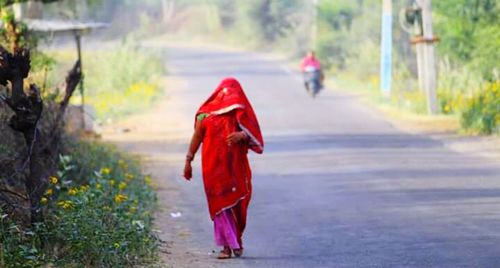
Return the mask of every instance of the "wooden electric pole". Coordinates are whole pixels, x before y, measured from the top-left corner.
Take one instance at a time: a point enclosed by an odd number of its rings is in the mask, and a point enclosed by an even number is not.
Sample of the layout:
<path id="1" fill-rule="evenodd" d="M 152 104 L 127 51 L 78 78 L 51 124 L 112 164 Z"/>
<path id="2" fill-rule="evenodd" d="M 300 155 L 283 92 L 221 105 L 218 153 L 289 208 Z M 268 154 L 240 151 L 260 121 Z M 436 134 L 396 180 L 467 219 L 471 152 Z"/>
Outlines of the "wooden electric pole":
<path id="1" fill-rule="evenodd" d="M 436 114 L 438 111 L 436 90 L 437 82 L 435 52 L 434 44 L 437 40 L 433 33 L 432 18 L 431 0 L 416 0 L 417 5 L 420 7 L 422 19 L 422 37 L 414 41 L 417 46 L 417 55 L 419 62 L 420 60 L 419 75 L 423 76 L 420 83 L 426 95 L 427 101 L 427 110 L 429 114 Z"/>

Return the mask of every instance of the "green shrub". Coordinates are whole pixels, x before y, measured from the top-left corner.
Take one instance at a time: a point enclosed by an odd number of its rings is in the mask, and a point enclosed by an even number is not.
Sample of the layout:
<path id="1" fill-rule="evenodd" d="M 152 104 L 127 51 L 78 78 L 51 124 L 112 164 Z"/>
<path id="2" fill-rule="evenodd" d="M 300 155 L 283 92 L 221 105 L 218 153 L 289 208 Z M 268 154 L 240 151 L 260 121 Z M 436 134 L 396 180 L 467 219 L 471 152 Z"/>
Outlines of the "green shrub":
<path id="1" fill-rule="evenodd" d="M 49 179 L 50 185 L 42 200 L 45 220 L 34 228 L 24 228 L 9 221 L 6 215 L 2 216 L 0 224 L 0 237 L 2 241 L 0 248 L 0 267 L 32 267 L 50 263 L 58 267 L 130 267 L 156 260 L 157 240 L 151 229 L 156 198 L 150 177 L 141 174 L 138 161 L 120 154 L 111 146 L 96 143 L 80 142 L 67 147 L 72 148 L 67 155 L 60 157 L 60 170 Z"/>
<path id="2" fill-rule="evenodd" d="M 160 86 L 159 79 L 163 73 L 163 66 L 162 57 L 146 51 L 132 43 L 128 42 L 113 50 L 95 51 L 92 54 L 85 57 L 87 60 L 84 66 L 86 76 L 85 80 L 87 99 L 88 103 L 94 106 L 96 110 L 98 119 L 103 120 L 110 118 L 114 118 L 147 108 L 160 94 Z"/>
<path id="3" fill-rule="evenodd" d="M 483 134 L 499 133 L 500 121 L 500 82 L 497 81 L 489 84 L 482 90 L 467 101 L 461 113 L 461 125 L 466 130 Z"/>
<path id="4" fill-rule="evenodd" d="M 465 98 L 466 99 L 474 94 L 474 90 L 481 86 L 480 85 L 486 82 L 473 70 L 463 66 L 454 66 L 447 57 L 439 62 L 439 68 L 437 91 L 440 109 L 443 114 L 451 114 L 458 113 L 464 105 Z"/>
<path id="5" fill-rule="evenodd" d="M 1 213 L 0 209 L 0 267 L 37 267 L 44 263 L 45 255 L 40 250 L 40 238 L 37 233 L 32 230 L 23 230 L 23 227 L 18 225 L 10 220 L 9 219 L 7 214 Z"/>
<path id="6" fill-rule="evenodd" d="M 112 49 L 101 49 L 83 53 L 85 103 L 93 106 L 96 111 L 96 121 L 102 122 L 146 109 L 161 95 L 161 77 L 164 73 L 163 56 L 158 52 L 142 48 L 130 41 L 126 41 L 122 44 L 116 46 Z M 73 51 L 52 51 L 49 55 L 58 61 L 53 71 L 49 71 L 46 78 L 43 70 L 31 74 L 31 78 L 37 83 L 42 84 L 47 80 L 48 88 L 52 88 L 59 84 L 69 68 L 73 65 L 75 60 Z M 76 105 L 80 101 L 79 90 L 72 100 Z"/>

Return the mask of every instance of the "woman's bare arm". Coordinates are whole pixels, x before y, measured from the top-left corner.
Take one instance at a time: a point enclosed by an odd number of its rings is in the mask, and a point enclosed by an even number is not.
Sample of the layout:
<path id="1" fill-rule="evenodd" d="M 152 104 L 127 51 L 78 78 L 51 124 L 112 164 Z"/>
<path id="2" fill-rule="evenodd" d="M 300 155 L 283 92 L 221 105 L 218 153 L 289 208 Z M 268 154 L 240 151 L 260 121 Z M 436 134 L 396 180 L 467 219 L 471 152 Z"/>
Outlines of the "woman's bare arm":
<path id="1" fill-rule="evenodd" d="M 189 160 L 195 159 L 194 158 L 194 157 L 199 148 L 203 138 L 202 126 L 202 122 L 198 120 L 195 126 L 195 130 L 192 137 L 187 155 L 186 154 L 187 159 L 190 158 Z"/>
<path id="2" fill-rule="evenodd" d="M 189 181 L 192 177 L 192 170 L 191 163 L 193 160 L 195 155 L 199 148 L 203 138 L 202 126 L 201 121 L 197 120 L 196 122 L 195 129 L 194 133 L 192 137 L 188 151 L 186 155 L 186 159 L 184 171 L 184 177 Z"/>

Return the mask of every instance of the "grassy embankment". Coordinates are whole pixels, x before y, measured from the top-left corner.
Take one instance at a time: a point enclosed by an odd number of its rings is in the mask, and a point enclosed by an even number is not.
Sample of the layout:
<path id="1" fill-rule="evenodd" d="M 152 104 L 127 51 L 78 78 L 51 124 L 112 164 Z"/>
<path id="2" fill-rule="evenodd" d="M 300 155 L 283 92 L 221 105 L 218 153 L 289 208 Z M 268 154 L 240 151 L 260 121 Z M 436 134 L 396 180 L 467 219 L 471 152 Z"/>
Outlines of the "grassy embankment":
<path id="1" fill-rule="evenodd" d="M 85 103 L 95 108 L 97 123 L 104 123 L 148 108 L 162 95 L 161 80 L 164 70 L 161 53 L 147 51 L 133 43 L 129 43 L 114 44 L 108 48 L 97 50 L 84 52 L 83 56 L 85 95 Z M 50 74 L 49 81 L 62 76 L 74 57 L 74 50 L 58 50 L 47 53 L 52 57 L 58 60 L 58 64 Z M 73 99 L 73 103 L 78 104 L 81 98 L 78 93 Z"/>
<path id="2" fill-rule="evenodd" d="M 142 173 L 139 160 L 121 153 L 112 146 L 98 141 L 80 140 L 66 137 L 61 152 L 58 171 L 49 178 L 50 184 L 41 201 L 45 219 L 34 226 L 28 226 L 9 214 L 0 212 L 0 267 L 35 267 L 52 264 L 57 267 L 130 267 L 150 263 L 157 259 L 158 241 L 152 229 L 152 218 L 156 202 L 156 194 L 150 177 Z M 95 107 L 97 122 L 104 122 L 146 109 L 151 106 L 156 98 L 161 95 L 159 80 L 163 72 L 161 57 L 147 53 L 131 44 L 122 44 L 118 49 L 93 51 L 84 53 L 85 86 L 87 103 Z M 49 105 L 58 99 L 53 90 L 74 60 L 74 51 L 54 51 L 47 54 L 51 57 L 40 59 L 46 63 L 41 64 L 35 59 L 30 79 L 40 85 L 46 85 L 47 89 L 43 92 L 45 103 Z M 0 142 L 1 154 L 0 160 L 10 161 L 16 157 L 16 152 L 24 145 L 6 125 L 0 130 L 11 139 Z M 8 110 L 0 110 L 0 118 L 6 122 L 9 114 Z M 11 174 L 15 171 L 2 170 L 2 174 Z M 79 96 L 74 96 L 75 101 L 79 101 Z M 43 64 L 45 68 L 36 68 Z"/>

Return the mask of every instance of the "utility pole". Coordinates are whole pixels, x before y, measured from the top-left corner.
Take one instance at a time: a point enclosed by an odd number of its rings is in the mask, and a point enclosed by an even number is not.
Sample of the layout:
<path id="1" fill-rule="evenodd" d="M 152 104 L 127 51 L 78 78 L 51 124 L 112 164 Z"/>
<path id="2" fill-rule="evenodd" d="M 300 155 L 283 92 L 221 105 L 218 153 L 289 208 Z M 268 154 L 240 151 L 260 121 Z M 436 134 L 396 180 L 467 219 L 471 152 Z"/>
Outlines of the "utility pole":
<path id="1" fill-rule="evenodd" d="M 381 33 L 382 35 L 381 42 L 380 75 L 380 89 L 383 95 L 387 97 L 390 96 L 391 91 L 392 73 L 392 0 L 383 0 L 382 25 L 382 29 Z"/>
<path id="2" fill-rule="evenodd" d="M 423 43 L 423 64 L 424 86 L 424 90 L 426 94 L 427 100 L 427 109 L 429 114 L 434 114 L 438 113 L 436 90 L 437 83 L 436 70 L 435 51 L 434 44 L 437 40 L 433 34 L 431 0 L 417 0 L 418 4 L 422 10 L 422 20 L 423 38 L 420 43 Z"/>
<path id="3" fill-rule="evenodd" d="M 435 52 L 434 43 L 439 40 L 433 33 L 431 5 L 431 0 L 413 0 L 413 6 L 402 10 L 405 13 L 400 13 L 400 15 L 404 15 L 404 22 L 400 16 L 400 22 L 403 29 L 413 35 L 411 42 L 416 48 L 418 71 L 418 76 L 419 88 L 425 93 L 427 101 L 427 110 L 429 114 L 436 114 L 438 111 L 436 91 L 437 84 Z"/>
<path id="4" fill-rule="evenodd" d="M 420 42 L 415 44 L 416 53 L 417 59 L 417 65 L 418 85 L 420 90 L 425 92 L 425 71 L 424 73 L 425 68 L 424 63 L 425 65 L 424 52 L 424 42 Z M 412 31 L 407 31 L 411 34 L 418 37 L 422 37 L 423 35 L 422 10 L 415 1 L 412 6 L 409 10 L 411 13 L 411 24 L 413 24 L 413 28 Z"/>
<path id="5" fill-rule="evenodd" d="M 437 84 L 436 65 L 436 58 L 434 46 L 434 43 L 438 41 L 438 38 L 434 36 L 434 33 L 432 29 L 432 4 L 431 0 L 415 0 L 416 5 L 415 9 L 418 13 L 418 21 L 414 21 L 420 29 L 417 31 L 417 35 L 412 39 L 412 43 L 415 44 L 417 52 L 418 76 L 420 89 L 424 90 L 427 101 L 427 113 L 432 114 L 436 114 L 438 111 L 436 91 Z"/>

